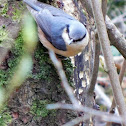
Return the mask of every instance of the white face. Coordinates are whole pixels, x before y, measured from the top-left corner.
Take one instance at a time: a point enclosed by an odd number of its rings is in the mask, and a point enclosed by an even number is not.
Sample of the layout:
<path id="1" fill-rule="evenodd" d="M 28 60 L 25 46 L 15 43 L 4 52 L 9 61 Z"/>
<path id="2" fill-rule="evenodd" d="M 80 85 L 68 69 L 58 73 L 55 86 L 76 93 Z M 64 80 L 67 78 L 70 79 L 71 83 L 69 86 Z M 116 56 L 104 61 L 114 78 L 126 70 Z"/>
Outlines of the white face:
<path id="1" fill-rule="evenodd" d="M 68 52 L 71 56 L 76 55 L 84 50 L 84 48 L 88 45 L 89 39 L 88 31 L 85 37 L 80 41 L 74 42 L 72 40 L 72 44 L 70 39 L 68 33 L 65 28 L 62 35 L 62 37 L 64 40 L 66 44 L 67 51 L 65 52 Z"/>
<path id="2" fill-rule="evenodd" d="M 70 45 L 75 44 L 73 45 L 77 44 L 82 43 L 87 45 L 87 41 L 86 43 L 87 39 L 89 39 L 88 33 L 86 29 L 86 35 L 81 41 L 73 42 L 73 39 L 70 39 L 66 28 L 63 30 L 63 32 L 62 36 L 66 44 L 66 45 Z M 85 40 L 85 44 L 84 42 Z"/>
<path id="3" fill-rule="evenodd" d="M 64 40 L 66 44 L 66 45 L 70 45 L 71 44 L 73 40 L 70 40 L 69 36 L 68 35 L 67 29 L 66 27 L 63 31 L 62 37 Z"/>

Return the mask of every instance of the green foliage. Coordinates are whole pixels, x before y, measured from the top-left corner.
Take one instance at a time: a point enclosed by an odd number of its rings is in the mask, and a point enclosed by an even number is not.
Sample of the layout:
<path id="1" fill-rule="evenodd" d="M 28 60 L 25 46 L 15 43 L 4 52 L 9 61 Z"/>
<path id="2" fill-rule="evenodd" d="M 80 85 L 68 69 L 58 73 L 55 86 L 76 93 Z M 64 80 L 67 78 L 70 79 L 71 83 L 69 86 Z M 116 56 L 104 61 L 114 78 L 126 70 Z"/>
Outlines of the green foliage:
<path id="1" fill-rule="evenodd" d="M 108 3 L 111 4 L 111 3 L 116 6 L 119 7 L 124 7 L 126 5 L 126 1 L 124 0 L 116 0 L 112 1 L 114 0 L 109 0 Z"/>
<path id="2" fill-rule="evenodd" d="M 12 121 L 12 117 L 11 116 L 8 108 L 6 107 L 4 107 L 0 112 L 0 126 L 8 126 L 8 124 Z"/>
<path id="3" fill-rule="evenodd" d="M 55 116 L 55 110 L 53 110 L 51 111 L 46 109 L 46 105 L 50 103 L 46 100 L 36 100 L 34 101 L 33 102 L 33 103 L 31 107 L 31 112 L 36 118 L 41 117 L 45 117 L 49 115 L 50 114 L 54 116 Z"/>
<path id="4" fill-rule="evenodd" d="M 124 13 L 125 12 L 125 8 L 126 2 L 125 0 L 116 0 L 112 1 L 114 0 L 109 0 L 108 3 L 108 9 L 107 14 L 112 18 L 114 18 L 119 15 Z"/>

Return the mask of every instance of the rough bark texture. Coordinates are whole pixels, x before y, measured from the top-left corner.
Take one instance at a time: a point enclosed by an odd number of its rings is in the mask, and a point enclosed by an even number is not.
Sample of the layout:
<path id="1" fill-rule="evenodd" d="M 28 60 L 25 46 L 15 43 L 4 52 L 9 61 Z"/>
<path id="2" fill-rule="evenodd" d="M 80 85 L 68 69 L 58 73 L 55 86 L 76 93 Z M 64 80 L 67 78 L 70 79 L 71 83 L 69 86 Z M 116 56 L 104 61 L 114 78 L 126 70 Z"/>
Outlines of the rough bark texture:
<path id="1" fill-rule="evenodd" d="M 113 92 L 114 97 L 117 107 L 118 110 L 120 115 L 124 116 L 125 119 L 126 117 L 126 113 L 125 115 L 126 109 L 126 107 L 124 99 L 122 92 L 122 89 L 121 89 L 119 80 L 117 72 L 115 68 L 113 57 L 111 51 L 109 40 L 107 32 L 106 27 L 104 20 L 104 17 L 103 16 L 101 7 L 97 0 L 95 0 L 91 2 L 92 6 L 93 13 L 96 25 L 98 31 L 98 35 L 100 42 L 103 52 L 103 53 L 105 60 L 106 65 L 108 70 L 108 73 L 110 80 Z M 125 126 L 125 124 L 123 125 Z"/>
<path id="2" fill-rule="evenodd" d="M 87 93 L 90 86 L 90 82 L 92 77 L 94 58 L 94 38 L 93 29 L 94 23 L 90 16 L 85 12 L 85 17 L 84 14 L 82 12 L 82 8 L 84 9 L 86 9 L 79 4 L 78 6 L 75 0 L 74 2 L 76 6 L 74 11 L 74 15 L 78 15 L 76 17 L 84 24 L 85 24 L 88 30 L 90 37 L 90 39 L 89 43 L 81 54 L 74 57 L 74 64 L 75 66 L 74 73 L 75 89 L 76 87 L 75 92 L 77 98 L 78 98 L 82 105 L 87 106 L 93 108 L 94 103 L 93 94 L 93 93 L 89 96 L 87 96 Z M 79 125 L 89 125 L 93 122 L 89 120 L 88 120 Z M 83 116 L 84 114 L 85 113 L 82 112 L 78 113 L 78 116 Z M 80 13 L 77 13 L 78 12 Z"/>
<path id="3" fill-rule="evenodd" d="M 24 125 L 31 126 L 60 126 L 65 123 L 72 119 L 76 116 L 76 113 L 70 111 L 64 110 L 56 110 L 50 111 L 45 108 L 46 105 L 50 103 L 63 102 L 69 102 L 68 96 L 67 96 L 62 87 L 62 85 L 55 69 L 48 56 L 47 50 L 40 44 L 38 44 L 37 48 L 33 56 L 34 65 L 31 74 L 27 80 L 22 84 L 22 86 L 15 90 L 9 101 L 8 104 L 12 117 L 12 122 L 7 125 L 12 126 L 26 126 Z M 77 97 L 81 102 L 84 105 L 92 107 L 93 105 L 93 96 L 90 96 L 90 98 L 86 95 L 85 95 L 89 86 L 93 68 L 93 53 L 94 45 L 92 40 L 85 49 L 82 54 L 75 57 L 75 66 L 74 77 Z M 22 12 L 17 15 L 10 12 L 14 9 L 12 6 L 16 6 L 20 11 L 20 6 L 17 7 L 18 4 L 22 6 L 22 3 L 18 1 L 12 0 L 14 1 L 8 1 L 9 3 L 8 5 L 9 9 L 6 14 L 10 16 L 9 17 L 9 18 L 2 15 L 1 14 L 0 21 L 0 26 L 5 25 L 6 25 L 6 29 L 7 27 L 10 34 L 11 32 L 10 37 L 14 39 L 18 36 L 19 29 L 20 29 L 19 20 L 20 15 Z M 82 14 L 80 11 L 80 15 L 78 15 L 78 11 L 73 2 L 69 0 L 63 0 L 64 4 L 64 10 L 68 13 L 72 14 L 73 15 L 78 19 L 80 19 L 85 25 L 85 16 L 84 18 Z M 68 59 L 63 61 L 63 65 L 70 84 L 73 84 L 72 80 L 73 76 L 73 69 L 71 64 L 70 59 Z M 12 59 L 13 61 L 15 57 L 15 53 L 20 54 L 20 50 L 19 50 L 14 47 L 15 48 L 10 51 L 9 56 L 6 61 L 7 67 L 5 72 L 8 72 L 9 67 L 8 66 L 8 65 Z M 90 33 L 91 40 L 94 36 L 91 29 L 94 22 L 90 19 L 90 22 L 88 22 L 87 27 Z M 42 2 L 46 2 L 50 3 L 51 1 L 52 0 L 48 1 L 41 0 Z M 6 24 L 6 21 L 8 25 L 9 23 L 10 28 L 8 28 Z M 12 17 L 16 20 L 13 21 L 10 17 Z M 20 41 L 20 36 L 16 39 Z M 9 44 L 11 45 L 9 49 L 7 51 L 11 48 L 13 44 Z M 85 124 L 89 124 L 88 120 Z M 89 18 L 91 18 L 87 16 L 87 20 Z M 81 113 L 79 113 L 79 116 L 81 116 Z M 10 21 L 10 23 L 7 22 Z M 91 24 L 91 26 L 88 25 Z"/>
<path id="4" fill-rule="evenodd" d="M 116 47 L 123 56 L 126 60 L 126 52 L 125 54 L 126 50 L 126 39 L 125 38 L 116 27 L 111 21 L 108 16 L 107 18 L 106 16 L 106 23 L 105 21 L 107 29 L 107 30 L 109 37 L 110 40 L 112 45 Z"/>
<path id="5" fill-rule="evenodd" d="M 20 88 L 16 90 L 10 100 L 8 105 L 10 109 L 13 116 L 13 120 L 11 124 L 13 126 L 15 125 L 22 126 L 26 125 L 31 126 L 59 126 L 65 123 L 71 119 L 73 114 L 69 111 L 65 110 L 47 110 L 46 107 L 47 104 L 65 101 L 68 102 L 68 98 L 66 94 L 61 86 L 61 83 L 56 71 L 47 54 L 43 54 L 43 49 L 42 45 L 39 45 L 38 49 L 35 51 L 40 51 L 41 49 L 41 55 L 44 55 L 40 58 L 34 58 L 34 65 L 32 73 L 32 77 L 29 77 L 23 84 Z M 70 69 L 72 68 L 68 67 L 68 66 L 65 68 L 65 62 L 64 64 L 64 69 Z M 67 66 L 68 65 L 68 61 L 65 61 Z"/>
<path id="6" fill-rule="evenodd" d="M 50 103 L 63 102 L 69 102 L 68 97 L 65 92 L 63 88 L 56 70 L 51 62 L 46 49 L 40 44 L 38 44 L 37 48 L 33 56 L 34 65 L 32 70 L 31 73 L 28 78 L 22 85 L 22 86 L 17 89 L 16 90 L 10 98 L 8 102 L 8 107 L 10 111 L 12 118 L 12 122 L 7 125 L 12 126 L 26 126 L 24 125 L 31 126 L 60 126 L 75 117 L 76 114 L 68 110 L 56 110 L 50 111 L 46 109 L 46 105 Z M 0 70 L 5 73 L 5 74 L 10 72 L 11 67 L 16 65 L 15 58 L 17 58 L 19 53 L 20 55 L 22 50 L 22 45 L 20 45 L 20 50 L 18 46 L 18 44 L 22 41 L 22 37 L 21 32 L 19 36 L 18 37 L 19 28 L 20 30 L 20 26 L 19 24 L 20 20 L 19 18 L 23 11 L 24 10 L 24 4 L 23 6 L 21 1 L 9 1 L 5 1 L 5 4 L 7 4 L 7 8 L 5 13 L 4 11 L 4 15 L 2 14 L 0 18 L 0 26 L 5 28 L 9 34 L 8 39 L 9 37 L 15 39 L 16 37 L 16 41 L 18 41 L 15 46 L 15 41 L 8 41 L 10 46 L 7 48 L 7 51 L 3 51 L 5 53 L 4 57 L 9 51 L 9 57 L 7 57 L 6 61 L 3 61 L 6 66 L 6 70 L 2 69 Z M 72 74 L 73 69 L 71 64 L 70 59 L 68 59 L 63 61 L 63 66 L 65 71 L 68 78 L 69 83 L 72 84 Z M 6 40 L 2 40 L 3 46 L 2 48 L 6 48 L 4 44 L 7 41 Z M 19 15 L 16 15 L 17 9 L 22 11 L 21 12 L 17 14 Z M 14 42 L 14 48 L 10 49 L 11 48 L 13 44 L 12 42 Z M 13 61 L 13 65 L 9 63 Z M 5 10 L 5 7 L 3 3 L 3 7 Z M 21 9 L 21 5 L 23 8 L 23 9 Z M 7 81 L 7 77 L 5 81 Z M 0 49 L 1 52 L 2 50 L 2 49 Z M 14 6 L 15 8 L 12 7 Z"/>

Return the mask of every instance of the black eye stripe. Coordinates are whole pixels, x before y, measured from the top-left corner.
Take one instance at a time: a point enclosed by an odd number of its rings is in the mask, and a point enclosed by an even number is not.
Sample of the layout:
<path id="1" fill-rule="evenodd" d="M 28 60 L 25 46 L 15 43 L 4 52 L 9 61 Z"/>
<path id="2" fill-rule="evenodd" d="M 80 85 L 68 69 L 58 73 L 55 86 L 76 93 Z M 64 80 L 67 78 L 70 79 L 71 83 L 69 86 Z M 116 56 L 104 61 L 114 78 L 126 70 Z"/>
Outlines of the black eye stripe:
<path id="1" fill-rule="evenodd" d="M 75 42 L 83 40 L 84 37 L 85 39 L 86 33 L 82 38 L 77 40 L 73 40 L 73 42 Z"/>
<path id="2" fill-rule="evenodd" d="M 83 37 L 77 40 L 73 40 L 73 42 L 75 42 L 83 40 L 84 37 L 85 39 L 86 33 Z M 69 35 L 69 25 L 67 25 L 67 29 L 66 30 L 70 39 L 72 39 Z"/>

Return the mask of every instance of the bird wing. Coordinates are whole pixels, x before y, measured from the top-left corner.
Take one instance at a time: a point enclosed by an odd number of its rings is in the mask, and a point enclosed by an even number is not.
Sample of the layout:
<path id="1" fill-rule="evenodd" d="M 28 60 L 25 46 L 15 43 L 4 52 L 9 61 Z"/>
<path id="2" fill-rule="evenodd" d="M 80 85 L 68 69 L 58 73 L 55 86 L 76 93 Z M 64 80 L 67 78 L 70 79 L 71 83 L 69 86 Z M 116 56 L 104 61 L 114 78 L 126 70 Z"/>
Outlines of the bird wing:
<path id="1" fill-rule="evenodd" d="M 62 33 L 64 28 L 65 28 L 67 22 L 68 24 L 69 20 L 76 20 L 73 17 L 67 14 L 60 9 L 58 9 L 54 7 L 37 1 L 33 0 L 24 0 L 24 1 L 28 6 L 29 4 L 28 9 L 31 13 L 36 21 L 38 25 L 44 33 L 47 40 L 52 43 L 55 48 L 56 46 L 56 48 L 61 50 L 66 51 L 66 46 L 64 41 L 62 37 Z"/>
<path id="2" fill-rule="evenodd" d="M 68 18 L 72 20 L 74 20 L 76 19 L 71 16 L 67 14 L 62 10 L 58 8 L 56 8 L 50 5 L 40 2 L 36 0 L 29 0 L 31 2 L 35 4 L 33 5 L 35 5 L 41 8 L 41 9 L 45 9 L 49 10 L 52 15 L 55 16 L 59 16 Z M 26 1 L 28 1 L 26 0 L 24 0 Z"/>
<path id="3" fill-rule="evenodd" d="M 45 9 L 41 11 L 36 15 L 36 21 L 38 25 L 44 33 L 45 35 L 48 40 L 48 41 L 52 42 L 52 28 L 51 30 L 52 26 L 52 18 L 53 18 L 51 14 L 48 10 Z"/>
<path id="4" fill-rule="evenodd" d="M 62 33 L 65 26 L 64 22 L 63 24 L 62 21 L 58 16 L 58 19 L 51 14 L 49 10 L 45 9 L 43 9 L 43 10 L 39 12 L 36 16 L 36 21 L 38 25 L 44 33 L 47 40 L 51 43 L 52 43 L 52 45 L 58 49 L 65 51 L 66 51 L 66 46 L 64 41 L 62 37 Z"/>

